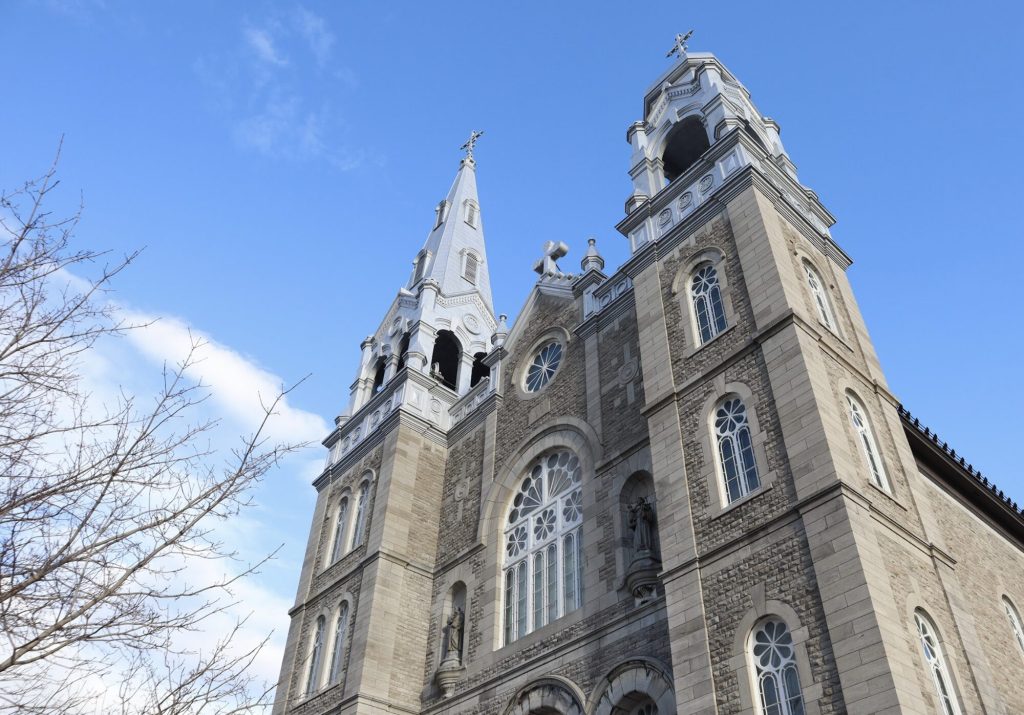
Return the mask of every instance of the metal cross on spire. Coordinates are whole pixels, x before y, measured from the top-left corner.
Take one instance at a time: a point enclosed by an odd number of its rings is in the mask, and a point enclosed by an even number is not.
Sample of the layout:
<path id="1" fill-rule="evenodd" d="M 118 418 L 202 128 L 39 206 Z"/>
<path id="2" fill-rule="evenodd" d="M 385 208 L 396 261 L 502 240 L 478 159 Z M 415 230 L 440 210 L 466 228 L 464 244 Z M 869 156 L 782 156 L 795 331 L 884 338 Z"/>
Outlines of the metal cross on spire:
<path id="1" fill-rule="evenodd" d="M 472 130 L 469 138 L 459 149 L 466 151 L 466 160 L 473 161 L 473 156 L 475 145 L 478 140 L 484 133 L 483 131 Z"/>
<path id="2" fill-rule="evenodd" d="M 693 34 L 693 30 L 689 30 L 685 35 L 681 34 L 676 34 L 675 43 L 672 48 L 667 54 L 666 57 L 671 57 L 676 54 L 681 59 L 685 58 L 687 50 L 687 42 Z"/>

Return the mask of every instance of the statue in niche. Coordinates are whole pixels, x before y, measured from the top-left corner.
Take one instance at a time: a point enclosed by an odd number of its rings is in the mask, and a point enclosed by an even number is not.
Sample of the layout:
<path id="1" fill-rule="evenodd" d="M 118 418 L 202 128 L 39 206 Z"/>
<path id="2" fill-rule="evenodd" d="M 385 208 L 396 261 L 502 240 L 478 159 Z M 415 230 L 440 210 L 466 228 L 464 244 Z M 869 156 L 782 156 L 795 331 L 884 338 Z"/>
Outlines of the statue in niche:
<path id="1" fill-rule="evenodd" d="M 463 632 L 464 628 L 464 611 L 459 607 L 455 607 L 452 612 L 447 622 L 447 655 L 446 660 L 454 660 L 461 663 L 462 657 Z"/>
<path id="2" fill-rule="evenodd" d="M 637 554 L 654 552 L 654 510 L 647 498 L 640 496 L 628 507 L 629 515 L 628 519 L 629 527 L 634 530 L 633 546 Z"/>

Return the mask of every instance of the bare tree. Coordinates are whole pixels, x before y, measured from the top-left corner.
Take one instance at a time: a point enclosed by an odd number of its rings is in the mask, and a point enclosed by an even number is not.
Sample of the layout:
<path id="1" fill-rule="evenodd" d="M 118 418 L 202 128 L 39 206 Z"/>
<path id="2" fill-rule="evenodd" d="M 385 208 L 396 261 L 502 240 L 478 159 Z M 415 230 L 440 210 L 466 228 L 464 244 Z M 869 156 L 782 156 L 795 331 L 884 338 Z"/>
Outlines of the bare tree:
<path id="1" fill-rule="evenodd" d="M 114 404 L 97 405 L 83 389 L 80 361 L 98 342 L 139 327 L 123 324 L 105 296 L 112 279 L 135 259 L 136 253 L 101 268 L 105 255 L 72 246 L 80 210 L 68 219 L 55 219 L 44 207 L 56 184 L 56 162 L 44 176 L 0 197 L 0 712 L 97 712 L 95 684 L 105 679 L 107 694 L 121 686 L 119 703 L 100 706 L 102 711 L 163 714 L 247 712 L 267 703 L 268 690 L 246 672 L 259 648 L 231 648 L 236 629 L 223 634 L 203 651 L 176 646 L 183 634 L 198 632 L 235 605 L 230 586 L 260 565 L 241 563 L 232 549 L 217 539 L 213 528 L 247 508 L 253 486 L 282 456 L 302 445 L 268 444 L 264 430 L 287 390 L 266 401 L 260 426 L 229 455 L 217 455 L 208 444 L 213 422 L 196 420 L 193 414 L 209 393 L 189 377 L 203 348 L 199 340 L 179 364 L 165 367 L 162 387 L 150 402 L 122 391 Z M 222 563 L 223 578 L 197 578 L 194 564 Z"/>

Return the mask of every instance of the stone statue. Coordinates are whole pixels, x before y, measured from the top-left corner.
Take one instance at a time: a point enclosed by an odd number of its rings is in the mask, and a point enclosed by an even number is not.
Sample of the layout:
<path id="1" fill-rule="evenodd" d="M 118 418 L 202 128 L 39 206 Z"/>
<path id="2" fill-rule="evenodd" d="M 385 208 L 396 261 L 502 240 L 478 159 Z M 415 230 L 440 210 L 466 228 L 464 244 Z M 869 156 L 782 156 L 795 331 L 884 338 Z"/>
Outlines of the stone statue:
<path id="1" fill-rule="evenodd" d="M 464 611 L 460 608 L 455 606 L 447 622 L 447 659 L 452 659 L 461 662 L 464 624 Z"/>
<path id="2" fill-rule="evenodd" d="M 633 546 L 637 553 L 654 551 L 654 511 L 648 500 L 641 495 L 629 507 L 629 526 L 634 532 Z"/>

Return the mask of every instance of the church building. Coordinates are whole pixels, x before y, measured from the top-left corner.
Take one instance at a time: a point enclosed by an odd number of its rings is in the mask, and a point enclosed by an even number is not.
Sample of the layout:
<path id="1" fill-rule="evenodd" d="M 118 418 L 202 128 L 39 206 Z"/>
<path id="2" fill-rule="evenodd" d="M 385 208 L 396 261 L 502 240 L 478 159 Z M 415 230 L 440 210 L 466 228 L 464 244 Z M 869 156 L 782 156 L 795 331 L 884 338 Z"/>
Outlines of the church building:
<path id="1" fill-rule="evenodd" d="M 328 463 L 313 484 L 318 494 L 273 711 L 282 715 L 823 715 L 831 713 L 1001 714 L 1024 713 L 1024 516 L 1015 504 L 899 403 L 887 384 L 846 275 L 852 260 L 829 234 L 835 219 L 798 177 L 775 122 L 758 111 L 744 85 L 712 54 L 689 52 L 679 36 L 671 66 L 643 95 L 642 118 L 627 129 L 632 187 L 618 228 L 632 254 L 619 268 L 609 270 L 591 238 L 576 272 L 568 272 L 565 243 L 550 240 L 535 267 L 538 278 L 512 325 L 494 310 L 472 134 L 450 190 L 441 202 L 406 283 L 365 341 L 348 406 L 326 439 Z"/>

